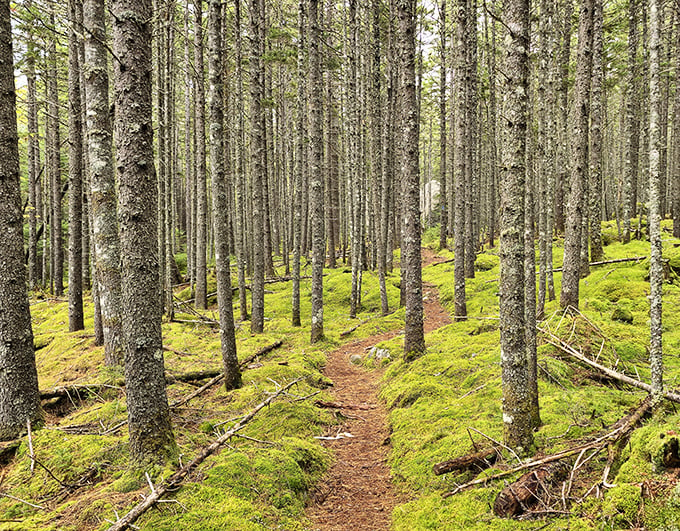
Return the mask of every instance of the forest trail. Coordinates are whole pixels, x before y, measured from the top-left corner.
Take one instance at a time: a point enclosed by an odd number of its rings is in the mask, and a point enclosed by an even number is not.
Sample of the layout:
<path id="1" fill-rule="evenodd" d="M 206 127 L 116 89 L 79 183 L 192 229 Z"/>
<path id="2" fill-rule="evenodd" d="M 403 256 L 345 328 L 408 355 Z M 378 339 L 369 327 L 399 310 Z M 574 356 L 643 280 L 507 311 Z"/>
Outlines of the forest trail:
<path id="1" fill-rule="evenodd" d="M 378 398 L 380 379 L 384 370 L 368 370 L 350 363 L 349 359 L 352 354 L 364 355 L 368 349 L 380 342 L 397 336 L 403 330 L 394 330 L 349 343 L 328 354 L 324 374 L 334 382 L 333 401 L 364 407 L 364 409 L 345 409 L 333 434 L 349 433 L 354 437 L 325 441 L 325 446 L 334 450 L 336 461 L 320 484 L 313 503 L 307 508 L 307 515 L 313 523 L 312 529 L 321 531 L 358 530 L 389 530 L 391 512 L 399 504 L 404 502 L 393 487 L 387 462 L 390 435 L 387 424 L 387 410 Z M 451 323 L 448 312 L 440 305 L 437 291 L 431 284 L 423 283 L 423 290 L 426 333 Z M 440 260 L 432 250 L 423 248 L 422 253 L 424 267 Z"/>

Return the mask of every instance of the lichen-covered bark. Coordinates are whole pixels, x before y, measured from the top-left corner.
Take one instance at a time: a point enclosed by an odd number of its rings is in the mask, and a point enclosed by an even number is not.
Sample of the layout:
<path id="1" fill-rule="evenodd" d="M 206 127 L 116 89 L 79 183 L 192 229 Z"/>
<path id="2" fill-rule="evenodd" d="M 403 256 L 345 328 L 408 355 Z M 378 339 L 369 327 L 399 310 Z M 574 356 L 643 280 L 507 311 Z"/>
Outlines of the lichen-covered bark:
<path id="1" fill-rule="evenodd" d="M 77 28 L 82 22 L 82 6 L 79 0 L 69 0 L 69 58 L 68 81 L 69 116 L 69 291 L 69 331 L 84 330 L 83 301 L 82 254 L 83 206 L 82 202 L 83 188 L 83 157 L 82 120 L 80 75 L 79 48 Z"/>
<path id="2" fill-rule="evenodd" d="M 348 52 L 348 59 L 349 65 L 347 82 L 349 95 L 348 108 L 348 144 L 350 203 L 349 214 L 350 218 L 352 279 L 350 299 L 350 317 L 354 318 L 359 310 L 361 294 L 361 281 L 362 259 L 361 246 L 362 240 L 361 207 L 361 173 L 359 169 L 360 163 L 360 144 L 358 70 L 359 50 L 357 15 L 357 0 L 349 0 L 349 22 L 350 44 Z"/>
<path id="3" fill-rule="evenodd" d="M 19 175 L 19 160 L 11 29 L 9 1 L 0 3 L 0 235 L 0 347 L 0 441 L 16 438 L 26 427 L 27 421 L 35 422 L 41 419 L 41 414 L 37 374 L 33 346 L 33 338 L 27 293 L 27 278 L 23 254 L 23 233 Z"/>
<path id="4" fill-rule="evenodd" d="M 571 169 L 570 190 L 565 231 L 564 256 L 560 304 L 562 308 L 572 307 L 579 308 L 579 283 L 581 272 L 581 250 L 583 238 L 583 215 L 587 204 L 584 197 L 588 160 L 588 104 L 592 58 L 591 54 L 593 26 L 593 0 L 582 0 L 579 18 L 579 38 L 575 87 L 574 107 L 572 121 L 571 146 Z"/>
<path id="5" fill-rule="evenodd" d="M 125 344 L 125 375 L 131 455 L 135 461 L 164 460 L 176 450 L 171 426 L 165 383 L 161 328 L 162 307 L 159 269 L 157 180 L 154 165 L 153 144 L 151 78 L 152 7 L 150 0 L 114 0 L 111 5 L 113 17 L 113 51 L 117 59 L 114 63 L 115 95 L 116 161 L 119 180 L 119 220 L 122 263 L 123 325 Z"/>
<path id="6" fill-rule="evenodd" d="M 321 168 L 323 147 L 322 116 L 322 80 L 320 60 L 320 34 L 318 4 L 318 0 L 309 0 L 308 8 L 309 28 L 309 65 L 311 90 L 310 99 L 310 182 L 311 221 L 312 225 L 312 287 L 311 342 L 315 343 L 324 337 L 323 316 L 323 269 L 325 262 L 324 193 L 324 181 Z"/>
<path id="7" fill-rule="evenodd" d="M 525 330 L 524 218 L 525 212 L 524 192 L 526 168 L 525 164 L 527 123 L 529 47 L 529 0 L 511 0 L 506 3 L 504 9 L 504 20 L 510 33 L 506 38 L 504 108 L 501 121 L 503 134 L 501 175 L 500 260 L 500 317 L 504 439 L 507 445 L 523 453 L 529 452 L 533 444 L 530 379 Z"/>
<path id="8" fill-rule="evenodd" d="M 236 119 L 237 123 L 236 128 L 236 197 L 237 209 L 235 226 L 237 231 L 235 236 L 237 260 L 240 316 L 242 321 L 248 320 L 249 316 L 248 309 L 245 274 L 247 266 L 247 229 L 246 208 L 245 204 L 247 196 L 244 163 L 244 149 L 245 139 L 244 135 L 243 86 L 243 52 L 241 32 L 241 0 L 234 0 L 234 28 L 236 75 L 236 93 L 235 97 Z"/>
<path id="9" fill-rule="evenodd" d="M 649 91 L 650 97 L 649 130 L 649 233 L 651 251 L 650 258 L 650 361 L 652 394 L 652 407 L 658 406 L 662 400 L 663 384 L 662 334 L 662 295 L 663 273 L 662 255 L 660 197 L 660 120 L 659 111 L 661 99 L 660 90 L 660 31 L 662 11 L 660 0 L 650 0 L 649 23 Z"/>
<path id="10" fill-rule="evenodd" d="M 89 177 L 93 231 L 93 237 L 97 287 L 100 301 L 106 365 L 122 365 L 124 360 L 122 329 L 122 309 L 120 267 L 120 245 L 118 233 L 116 194 L 113 166 L 112 139 L 112 128 L 109 109 L 108 51 L 106 47 L 105 9 L 104 0 L 84 0 L 85 46 L 85 74 L 87 117 L 87 146 L 89 161 Z"/>
<path id="11" fill-rule="evenodd" d="M 623 238 L 624 243 L 629 242 L 631 237 L 631 217 L 634 217 L 636 209 L 636 195 L 639 152 L 639 140 L 640 134 L 639 129 L 638 104 L 638 79 L 639 71 L 637 57 L 637 53 L 639 37 L 637 26 L 638 22 L 638 0 L 629 0 L 628 19 L 629 23 L 627 69 L 625 122 L 625 139 L 626 144 L 624 157 L 625 161 L 625 168 L 623 202 L 623 217 L 624 221 Z"/>
<path id="12" fill-rule="evenodd" d="M 672 157 L 675 162 L 672 172 L 672 202 L 673 224 L 673 237 L 680 237 L 680 130 L 680 90 L 676 89 L 673 107 L 672 142 Z M 674 34 L 675 40 L 675 49 L 680 51 L 680 5 L 676 5 Z M 675 69 L 675 81 L 676 87 L 680 87 L 680 53 L 676 52 Z"/>
<path id="13" fill-rule="evenodd" d="M 220 331 L 222 355 L 226 390 L 238 388 L 242 382 L 237 356 L 233 315 L 229 244 L 229 211 L 228 188 L 224 166 L 224 115 L 223 111 L 224 99 L 223 93 L 224 87 L 222 61 L 224 50 L 222 43 L 222 12 L 220 0 L 210 0 L 209 9 L 208 43 L 209 53 L 209 126 L 211 179 L 212 185 L 212 202 L 215 237 L 215 256 L 217 280 L 217 300 L 220 318 Z"/>
<path id="14" fill-rule="evenodd" d="M 292 309 L 292 326 L 301 326 L 300 311 L 300 260 L 302 240 L 302 204 L 304 169 L 307 160 L 306 156 L 305 121 L 306 101 L 305 64 L 305 25 L 305 0 L 300 0 L 298 14 L 300 35 L 298 44 L 297 71 L 298 82 L 297 105 L 297 122 L 296 143 L 297 159 L 294 178 L 293 221 L 293 234 L 292 297 L 291 301 Z"/>
<path id="15" fill-rule="evenodd" d="M 439 88 L 440 138 L 440 209 L 440 225 L 439 246 L 441 250 L 447 247 L 448 216 L 447 193 L 447 167 L 446 163 L 447 151 L 447 137 L 446 92 L 447 83 L 446 80 L 447 73 L 446 60 L 446 0 L 442 0 L 438 5 L 439 20 L 440 84 Z"/>
<path id="16" fill-rule="evenodd" d="M 60 151 L 61 147 L 60 134 L 57 57 L 56 44 L 57 35 L 55 32 L 50 38 L 48 46 L 47 75 L 47 88 L 48 106 L 46 125 L 47 170 L 51 188 L 50 205 L 51 268 L 50 269 L 53 292 L 55 296 L 63 296 L 63 259 L 62 210 L 62 183 L 60 161 Z M 55 18 L 53 10 L 50 14 L 50 27 L 55 27 Z"/>
<path id="17" fill-rule="evenodd" d="M 262 58 L 263 46 L 260 29 L 264 17 L 262 0 L 249 0 L 250 26 L 250 55 L 249 60 L 250 76 L 251 162 L 252 214 L 253 266 L 251 289 L 252 300 L 251 317 L 251 331 L 255 333 L 263 333 L 264 325 L 264 280 L 265 268 L 264 245 L 264 225 L 265 221 L 263 187 L 266 178 L 264 156 L 265 154 L 262 101 L 264 97 L 263 70 Z"/>
<path id="18" fill-rule="evenodd" d="M 398 0 L 397 5 L 398 26 L 396 35 L 401 73 L 399 87 L 399 92 L 402 133 L 399 146 L 400 154 L 400 180 L 402 184 L 403 198 L 401 281 L 405 295 L 405 322 L 404 351 L 407 359 L 413 359 L 425 351 L 425 345 L 423 325 L 423 314 L 421 256 L 420 200 L 419 185 L 419 129 L 415 77 L 415 0 Z"/>
<path id="19" fill-rule="evenodd" d="M 194 0 L 195 21 L 194 28 L 195 99 L 196 118 L 195 120 L 196 150 L 195 181 L 197 196 L 195 235 L 196 239 L 195 256 L 195 308 L 203 309 L 207 308 L 207 232 L 208 228 L 207 211 L 207 180 L 206 157 L 205 128 L 205 92 L 203 46 L 203 23 L 202 6 L 203 0 Z"/>
<path id="20" fill-rule="evenodd" d="M 27 156 L 29 196 L 28 200 L 29 228 L 28 251 L 28 266 L 29 288 L 34 290 L 40 282 L 37 237 L 37 225 L 38 217 L 42 218 L 38 203 L 40 192 L 40 160 L 38 120 L 35 61 L 36 56 L 35 45 L 32 35 L 28 35 L 26 59 L 26 67 L 28 110 L 27 114 L 28 136 L 28 151 Z"/>
<path id="21" fill-rule="evenodd" d="M 603 114 L 605 106 L 603 99 L 603 83 L 604 79 L 603 66 L 603 17 L 602 0 L 595 0 L 593 18 L 593 56 L 591 86 L 591 102 L 590 113 L 591 117 L 590 164 L 590 258 L 593 262 L 603 260 L 604 255 L 601 230 L 602 208 L 602 137 Z"/>
<path id="22" fill-rule="evenodd" d="M 457 0 L 456 9 L 456 58 L 454 74 L 454 99 L 456 103 L 454 132 L 455 140 L 455 152 L 454 185 L 455 189 L 454 222 L 454 303 L 455 312 L 454 320 L 463 320 L 467 317 L 465 274 L 465 255 L 466 251 L 465 240 L 465 184 L 466 166 L 465 147 L 466 119 L 465 88 L 466 83 L 465 32 L 467 17 L 467 0 Z"/>

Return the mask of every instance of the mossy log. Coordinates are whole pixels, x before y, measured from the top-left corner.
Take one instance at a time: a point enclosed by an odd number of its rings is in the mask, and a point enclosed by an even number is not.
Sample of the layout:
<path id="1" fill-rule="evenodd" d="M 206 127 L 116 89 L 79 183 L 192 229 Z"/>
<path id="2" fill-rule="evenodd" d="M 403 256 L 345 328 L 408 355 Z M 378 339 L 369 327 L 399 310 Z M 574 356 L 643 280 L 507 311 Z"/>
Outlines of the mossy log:
<path id="1" fill-rule="evenodd" d="M 433 466 L 433 471 L 435 475 L 440 475 L 454 471 L 483 470 L 491 466 L 496 460 L 498 456 L 498 448 L 491 448 L 474 453 L 469 454 L 450 460 L 438 463 Z"/>
<path id="2" fill-rule="evenodd" d="M 169 383 L 181 382 L 188 383 L 194 382 L 214 377 L 222 373 L 221 369 L 210 369 L 208 370 L 187 372 L 187 373 L 173 375 L 166 373 L 166 382 Z"/>
<path id="3" fill-rule="evenodd" d="M 570 468 L 562 461 L 549 463 L 523 475 L 516 481 L 503 489 L 496 498 L 493 509 L 497 516 L 506 518 L 516 516 L 525 512 L 537 504 L 541 500 L 545 500 L 550 494 L 550 488 L 567 477 Z"/>

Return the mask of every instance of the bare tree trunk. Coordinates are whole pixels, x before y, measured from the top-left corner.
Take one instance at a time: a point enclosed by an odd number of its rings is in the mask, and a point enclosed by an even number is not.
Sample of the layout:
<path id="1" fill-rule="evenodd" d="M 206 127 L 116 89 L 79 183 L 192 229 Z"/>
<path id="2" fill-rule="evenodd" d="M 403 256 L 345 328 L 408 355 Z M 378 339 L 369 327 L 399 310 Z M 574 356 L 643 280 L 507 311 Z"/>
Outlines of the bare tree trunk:
<path id="1" fill-rule="evenodd" d="M 399 93 L 402 133 L 400 140 L 401 179 L 403 192 L 402 257 L 401 271 L 405 294 L 405 324 L 404 351 L 407 360 L 412 360 L 425 352 L 425 344 L 423 326 L 423 310 L 421 264 L 420 204 L 419 197 L 419 129 L 415 77 L 415 0 L 397 0 L 398 21 L 397 42 L 401 74 Z"/>
<path id="2" fill-rule="evenodd" d="M 351 196 L 350 207 L 352 278 L 350 302 L 350 317 L 355 319 L 360 305 L 362 258 L 361 247 L 363 234 L 361 220 L 361 177 L 362 173 L 359 168 L 360 162 L 359 90 L 357 86 L 358 78 L 359 46 L 358 36 L 357 7 L 357 0 L 349 0 L 349 28 L 350 38 L 348 83 L 349 99 L 348 111 L 349 115 L 348 134 L 349 184 Z"/>
<path id="3" fill-rule="evenodd" d="M 30 314 L 27 293 L 27 277 L 24 263 L 22 214 L 19 172 L 19 159 L 12 43 L 12 34 L 9 2 L 1 2 L 0 7 L 0 136 L 0 235 L 0 257 L 0 338 L 0 365 L 3 369 L 0 373 L 0 440 L 9 440 L 17 437 L 25 430 L 27 421 L 34 422 L 42 420 Z"/>
<path id="4" fill-rule="evenodd" d="M 594 0 L 594 8 L 593 19 L 594 23 L 593 34 L 593 63 L 591 85 L 591 120 L 590 171 L 590 260 L 595 261 L 602 261 L 604 256 L 601 231 L 602 209 L 602 137 L 603 115 L 606 104 L 603 94 L 604 73 L 603 68 L 603 11 L 602 0 Z"/>
<path id="5" fill-rule="evenodd" d="M 438 6 L 439 17 L 440 57 L 440 83 L 439 90 L 440 134 L 440 224 L 439 246 L 441 250 L 447 247 L 448 216 L 447 193 L 447 167 L 446 163 L 447 157 L 446 149 L 447 145 L 447 111 L 446 107 L 447 77 L 447 72 L 446 63 L 447 59 L 446 50 L 446 0 L 442 0 Z"/>
<path id="6" fill-rule="evenodd" d="M 465 255 L 467 251 L 465 243 L 465 229 L 466 225 L 465 210 L 466 165 L 467 161 L 466 153 L 467 107 L 464 96 L 456 99 L 455 124 L 454 128 L 455 142 L 455 157 L 454 180 L 455 189 L 454 242 L 454 251 L 455 313 L 454 320 L 466 320 L 467 312 L 465 286 Z M 456 35 L 456 64 L 454 74 L 455 91 L 459 94 L 465 94 L 466 76 L 465 34 L 468 15 L 467 10 L 467 0 L 457 0 Z"/>
<path id="7" fill-rule="evenodd" d="M 592 58 L 591 53 L 593 25 L 593 0 L 582 0 L 579 21 L 579 40 L 573 118 L 573 128 L 571 138 L 571 176 L 569 201 L 567 207 L 567 222 L 565 231 L 564 258 L 560 303 L 562 308 L 572 307 L 579 308 L 579 283 L 581 268 L 581 248 L 583 236 L 584 184 L 587 173 L 588 157 L 588 109 L 590 78 Z"/>
<path id="8" fill-rule="evenodd" d="M 323 269 L 325 262 L 324 197 L 324 182 L 321 170 L 323 145 L 322 118 L 322 78 L 320 60 L 320 35 L 318 5 L 318 0 L 309 0 L 308 8 L 309 24 L 309 69 L 311 89 L 310 102 L 310 191 L 312 234 L 312 291 L 311 344 L 324 338 L 323 319 Z"/>
<path id="9" fill-rule="evenodd" d="M 298 83 L 297 104 L 297 120 L 296 143 L 297 158 L 294 178 L 293 233 L 293 264 L 292 269 L 293 273 L 292 290 L 292 326 L 301 326 L 300 309 L 300 260 L 302 241 L 302 204 L 304 169 L 306 165 L 306 136 L 305 127 L 306 105 L 306 86 L 305 79 L 306 75 L 305 62 L 306 39 L 305 0 L 300 0 L 299 7 L 299 29 L 300 35 L 298 43 L 297 72 Z"/>
<path id="10" fill-rule="evenodd" d="M 267 177 L 264 159 L 264 138 L 262 101 L 264 97 L 262 53 L 263 46 L 261 34 L 261 27 L 264 23 L 262 0 L 250 0 L 250 21 L 251 33 L 250 37 L 251 47 L 249 63 L 250 70 L 251 116 L 251 166 L 253 258 L 251 331 L 255 333 L 263 333 L 264 325 L 264 278 L 265 272 L 264 225 L 265 221 L 263 189 L 264 181 Z"/>
<path id="11" fill-rule="evenodd" d="M 205 133 L 205 93 L 203 43 L 203 17 L 202 6 L 203 0 L 194 0 L 195 22 L 194 59 L 196 75 L 195 98 L 196 120 L 195 124 L 196 144 L 196 156 L 195 177 L 197 189 L 197 211 L 195 232 L 196 240 L 195 262 L 196 272 L 195 306 L 201 309 L 207 308 L 207 245 L 208 237 L 207 200 L 207 179 Z"/>
<path id="12" fill-rule="evenodd" d="M 84 330 L 83 302 L 82 293 L 83 289 L 82 266 L 82 226 L 83 160 L 82 119 L 80 79 L 80 70 L 77 32 L 82 22 L 82 6 L 79 0 L 69 0 L 69 83 L 68 87 L 69 109 L 69 331 Z"/>
<path id="13" fill-rule="evenodd" d="M 38 208 L 38 198 L 40 183 L 39 138 L 35 62 L 36 56 L 35 45 L 32 35 L 28 34 L 28 39 L 26 57 L 26 67 L 28 110 L 28 147 L 27 158 L 29 191 L 28 196 L 29 231 L 28 246 L 28 273 L 29 289 L 35 290 L 40 282 L 38 253 L 37 230 L 38 217 L 42 218 L 42 213 Z"/>
<path id="14" fill-rule="evenodd" d="M 672 177 L 672 196 L 673 236 L 680 239 L 680 90 L 677 89 L 680 87 L 680 4 L 676 3 L 675 8 L 676 21 L 674 30 L 676 59 L 675 66 L 675 81 L 676 89 L 673 107 L 672 142 L 672 158 L 674 162 Z"/>
<path id="15" fill-rule="evenodd" d="M 63 295 L 63 250 L 62 221 L 62 185 L 60 161 L 60 148 L 58 80 L 56 42 L 57 36 L 55 32 L 51 37 L 48 47 L 47 82 L 48 98 L 47 121 L 47 139 L 46 143 L 47 155 L 47 164 L 51 190 L 50 204 L 51 214 L 50 224 L 51 232 L 51 249 L 52 253 L 51 262 L 52 290 L 55 296 L 59 297 Z M 53 10 L 50 14 L 50 26 L 55 27 L 55 18 Z"/>
<path id="16" fill-rule="evenodd" d="M 100 301 L 106 365 L 123 365 L 122 310 L 120 266 L 120 245 L 118 231 L 116 193 L 113 165 L 112 140 L 112 129 L 109 111 L 109 87 L 104 0 L 85 0 L 84 6 L 85 42 L 86 50 L 85 77 L 87 101 L 87 135 L 93 227 L 93 238 L 96 273 L 96 282 Z"/>
<path id="17" fill-rule="evenodd" d="M 533 444 L 533 421 L 531 413 L 532 405 L 529 399 L 530 373 L 526 347 L 525 324 L 524 257 L 525 252 L 523 235 L 525 202 L 524 198 L 526 169 L 525 164 L 526 151 L 529 31 L 529 6 L 527 0 L 509 0 L 504 7 L 504 21 L 513 31 L 506 40 L 507 47 L 504 71 L 506 75 L 505 100 L 505 110 L 503 114 L 503 138 L 501 188 L 501 210 L 500 253 L 501 265 L 500 288 L 501 366 L 502 373 L 504 438 L 507 445 L 523 453 L 531 452 Z"/>
<path id="18" fill-rule="evenodd" d="M 623 203 L 623 216 L 624 220 L 623 237 L 623 243 L 629 242 L 631 237 L 631 218 L 635 216 L 638 163 L 639 138 L 638 107 L 638 79 L 639 71 L 637 58 L 638 40 L 639 39 L 637 25 L 638 0 L 629 0 L 629 8 L 628 15 L 629 23 L 628 46 L 628 77 L 626 85 L 626 111 L 625 134 L 626 138 L 625 173 Z"/>
<path id="19" fill-rule="evenodd" d="M 223 59 L 225 51 L 222 42 L 222 9 L 220 0 L 210 0 L 209 9 L 208 43 L 209 53 L 209 112 L 210 158 L 212 189 L 212 202 L 215 233 L 215 255 L 217 275 L 217 292 L 220 321 L 220 332 L 225 386 L 228 391 L 241 386 L 241 377 L 237 355 L 233 315 L 228 232 L 228 218 L 229 212 L 228 189 L 224 167 L 224 142 Z"/>
<path id="20" fill-rule="evenodd" d="M 660 28 L 662 24 L 663 2 L 656 0 L 650 0 L 649 29 L 649 60 L 650 78 L 649 91 L 650 97 L 649 106 L 649 234 L 651 251 L 650 262 L 650 361 L 652 393 L 652 408 L 658 407 L 663 397 L 663 363 L 662 340 L 662 294 L 663 276 L 660 199 L 660 120 L 659 111 L 661 102 L 660 85 Z"/>
<path id="21" fill-rule="evenodd" d="M 172 432 L 166 391 L 162 347 L 161 320 L 162 311 L 159 268 L 157 180 L 153 160 L 153 130 L 151 122 L 152 95 L 151 90 L 151 30 L 152 8 L 150 0 L 114 0 L 112 4 L 113 22 L 113 52 L 117 58 L 114 71 L 115 87 L 116 164 L 119 170 L 119 215 L 122 263 L 123 327 L 126 347 L 125 374 L 131 457 L 137 462 L 166 460 L 176 449 Z"/>

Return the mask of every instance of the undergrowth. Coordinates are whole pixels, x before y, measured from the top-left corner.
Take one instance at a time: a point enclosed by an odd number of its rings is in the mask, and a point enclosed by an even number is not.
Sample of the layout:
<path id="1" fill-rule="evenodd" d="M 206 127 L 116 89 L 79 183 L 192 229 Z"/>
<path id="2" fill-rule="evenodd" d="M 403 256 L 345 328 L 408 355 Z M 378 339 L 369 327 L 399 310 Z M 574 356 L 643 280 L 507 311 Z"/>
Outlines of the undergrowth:
<path id="1" fill-rule="evenodd" d="M 58 529 L 63 530 L 106 529 L 118 516 L 122 516 L 148 492 L 148 481 L 160 481 L 190 459 L 279 386 L 299 378 L 304 378 L 285 396 L 258 414 L 241 432 L 248 438 L 234 438 L 219 454 L 207 459 L 182 488 L 136 522 L 140 528 L 158 530 L 214 530 L 306 529 L 304 509 L 314 488 L 327 470 L 333 456 L 313 437 L 324 434 L 337 420 L 331 412 L 314 406 L 314 399 L 330 399 L 327 389 L 332 383 L 322 373 L 326 352 L 342 342 L 340 333 L 360 323 L 351 340 L 400 327 L 399 312 L 381 318 L 377 278 L 372 272 L 364 273 L 362 309 L 357 319 L 349 319 L 350 274 L 343 268 L 325 271 L 325 339 L 318 345 L 309 345 L 309 326 L 293 327 L 290 323 L 291 281 L 267 284 L 265 333 L 251 335 L 249 321 L 236 324 L 240 360 L 279 340 L 283 345 L 249 364 L 243 374 L 243 388 L 229 392 L 218 386 L 172 412 L 173 427 L 179 448 L 178 461 L 159 469 L 130 470 L 124 391 L 119 387 L 123 371 L 103 367 L 103 348 L 94 346 L 92 304 L 86 303 L 86 330 L 69 334 L 67 301 L 50 299 L 36 292 L 31 305 L 40 389 L 50 389 L 56 386 L 98 384 L 103 391 L 83 396 L 74 395 L 57 409 L 48 407 L 46 428 L 32 432 L 33 458 L 29 449 L 29 439 L 24 437 L 14 458 L 0 473 L 0 530 Z M 222 367 L 219 331 L 209 324 L 194 322 L 196 316 L 180 307 L 175 317 L 182 322 L 163 322 L 163 334 L 166 370 L 171 375 Z M 310 281 L 301 281 L 301 311 L 303 323 L 311 318 Z M 192 384 L 176 383 L 167 387 L 170 403 L 194 391 Z M 390 304 L 394 307 L 398 301 L 398 276 L 394 273 L 388 276 Z M 178 288 L 178 298 L 191 299 L 191 290 Z M 217 310 L 212 306 L 204 315 L 217 320 Z M 235 315 L 240 315 L 235 296 Z"/>
<path id="2" fill-rule="evenodd" d="M 86 302 L 86 331 L 67 333 L 68 304 L 36 293 L 31 305 L 40 388 L 78 384 L 104 384 L 100 392 L 75 397 L 48 412 L 46 427 L 32 433 L 33 458 L 25 436 L 11 462 L 0 470 L 0 529 L 104 530 L 148 493 L 148 480 L 158 482 L 189 460 L 277 387 L 301 376 L 303 380 L 288 395 L 260 413 L 230 444 L 196 470 L 184 485 L 136 523 L 143 530 L 213 530 L 311 529 L 303 511 L 334 457 L 315 440 L 337 422 L 332 412 L 313 406 L 314 399 L 329 399 L 330 381 L 322 374 L 326 353 L 345 342 L 403 328 L 403 308 L 381 318 L 377 275 L 364 271 L 361 312 L 356 320 L 348 318 L 351 272 L 343 266 L 324 272 L 325 340 L 310 347 L 308 325 L 298 328 L 290 326 L 291 282 L 267 283 L 265 333 L 251 335 L 247 321 L 237 325 L 238 354 L 242 360 L 277 340 L 284 345 L 250 364 L 243 374 L 243 388 L 229 393 L 216 387 L 173 412 L 173 426 L 179 449 L 177 462 L 144 471 L 130 469 L 124 392 L 119 386 L 123 372 L 103 367 L 103 348 L 94 346 L 92 306 Z M 379 344 L 390 351 L 382 381 L 381 397 L 390 411 L 391 445 L 390 464 L 394 481 L 404 501 L 391 516 L 396 530 L 517 529 L 678 529 L 680 525 L 680 491 L 674 470 L 663 468 L 663 456 L 676 436 L 680 415 L 669 405 L 634 432 L 614 463 L 606 486 L 601 483 L 608 452 L 601 452 L 580 468 L 562 505 L 544 521 L 495 518 L 492 508 L 496 495 L 512 478 L 488 483 L 444 499 L 442 494 L 475 477 L 485 477 L 518 463 L 508 451 L 489 471 L 434 476 L 432 466 L 502 439 L 498 298 L 499 257 L 494 247 L 477 256 L 475 278 L 466 282 L 469 320 L 450 324 L 426 335 L 427 353 L 408 364 L 403 359 L 402 336 Z M 548 301 L 542 326 L 600 362 L 648 382 L 648 259 L 595 266 L 581 284 L 581 314 L 563 314 L 555 301 Z M 551 345 L 539 334 L 539 389 L 543 426 L 534 434 L 539 457 L 576 445 L 604 432 L 639 403 L 645 394 L 604 380 Z M 166 371 L 171 374 L 221 368 L 219 331 L 185 310 L 176 317 L 184 322 L 163 323 Z M 680 347 L 680 316 L 673 310 L 680 302 L 680 244 L 664 233 L 664 255 L 668 260 L 664 297 L 665 385 L 675 387 L 680 373 L 680 360 L 672 354 Z M 648 243 L 635 240 L 626 245 L 618 244 L 615 224 L 605 222 L 603 229 L 606 259 L 648 255 Z M 453 313 L 453 262 L 423 268 L 424 280 L 438 287 L 442 303 Z M 400 298 L 398 270 L 386 276 L 391 310 Z M 310 280 L 301 281 L 303 323 L 310 321 Z M 195 390 L 195 386 L 177 382 L 168 387 L 170 403 Z M 438 228 L 426 230 L 423 245 L 437 249 Z M 192 289 L 182 286 L 175 293 L 180 299 L 191 300 Z M 562 265 L 561 241 L 555 241 L 555 267 Z M 452 259 L 451 251 L 436 249 L 443 259 Z M 561 273 L 555 273 L 555 292 L 559 294 Z M 204 314 L 217 320 L 217 311 L 213 307 Z M 340 334 L 360 324 L 347 338 Z"/>

